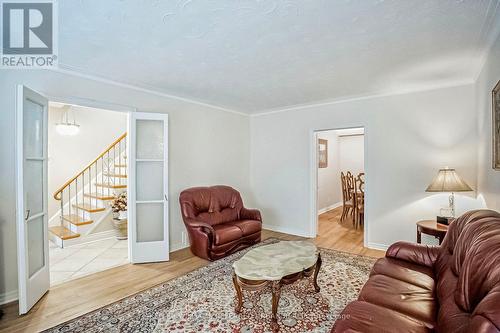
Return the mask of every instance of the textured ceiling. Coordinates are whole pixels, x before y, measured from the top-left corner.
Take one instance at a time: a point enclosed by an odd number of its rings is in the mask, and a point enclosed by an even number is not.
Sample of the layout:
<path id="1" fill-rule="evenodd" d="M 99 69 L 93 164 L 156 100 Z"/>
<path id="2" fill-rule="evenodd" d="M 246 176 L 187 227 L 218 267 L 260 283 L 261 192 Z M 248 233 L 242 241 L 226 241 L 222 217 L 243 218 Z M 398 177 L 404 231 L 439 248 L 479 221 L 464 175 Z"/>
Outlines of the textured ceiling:
<path id="1" fill-rule="evenodd" d="M 473 81 L 479 69 L 482 55 L 500 20 L 500 0 L 286 0 L 197 0 L 172 1 L 149 0 L 75 0 L 59 2 L 59 58 L 61 67 L 193 100 L 248 113 L 342 98 L 389 92 L 422 89 L 426 87 Z"/>

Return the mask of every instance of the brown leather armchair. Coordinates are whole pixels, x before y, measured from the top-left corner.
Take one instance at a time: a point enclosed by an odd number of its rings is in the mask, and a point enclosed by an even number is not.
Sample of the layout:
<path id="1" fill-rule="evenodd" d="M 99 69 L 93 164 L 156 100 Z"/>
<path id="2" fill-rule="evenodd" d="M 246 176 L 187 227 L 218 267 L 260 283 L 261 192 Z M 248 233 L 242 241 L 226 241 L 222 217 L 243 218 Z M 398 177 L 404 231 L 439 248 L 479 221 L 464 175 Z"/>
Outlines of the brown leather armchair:
<path id="1" fill-rule="evenodd" d="M 239 250 L 260 242 L 261 238 L 262 221 L 260 211 L 244 208 L 240 193 L 231 187 L 219 185 L 210 187 L 198 187 L 187 189 L 181 192 L 179 199 L 181 208 L 181 212 L 189 237 L 191 250 L 195 255 L 208 260 L 215 260 L 226 256 Z"/>
<path id="2" fill-rule="evenodd" d="M 488 210 L 478 210 L 466 213 L 452 222 L 441 246 L 429 246 L 404 242 L 395 243 L 387 250 L 385 258 L 379 259 L 372 269 L 369 279 L 362 289 L 357 300 L 349 304 L 339 316 L 331 332 L 447 332 L 460 333 L 473 332 L 477 333 L 500 332 L 500 213 Z"/>

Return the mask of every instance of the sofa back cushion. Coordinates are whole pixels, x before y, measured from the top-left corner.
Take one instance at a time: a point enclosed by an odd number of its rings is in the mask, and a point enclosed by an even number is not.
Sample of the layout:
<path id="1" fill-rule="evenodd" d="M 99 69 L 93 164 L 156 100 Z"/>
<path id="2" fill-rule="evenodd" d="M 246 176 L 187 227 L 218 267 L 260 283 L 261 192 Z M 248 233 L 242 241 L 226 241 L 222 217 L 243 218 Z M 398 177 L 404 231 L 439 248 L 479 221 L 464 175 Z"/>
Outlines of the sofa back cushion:
<path id="1" fill-rule="evenodd" d="M 437 322 L 440 332 L 497 332 L 500 328 L 500 213 L 488 210 L 478 210 L 466 213 L 454 221 L 450 226 L 434 268 L 437 279 L 437 296 L 440 306 Z"/>
<path id="2" fill-rule="evenodd" d="M 219 185 L 210 187 L 196 187 L 184 190 L 180 195 L 180 202 L 183 218 L 188 218 L 204 222 L 213 225 L 238 220 L 243 206 L 242 200 L 239 192 L 233 188 L 228 186 Z"/>

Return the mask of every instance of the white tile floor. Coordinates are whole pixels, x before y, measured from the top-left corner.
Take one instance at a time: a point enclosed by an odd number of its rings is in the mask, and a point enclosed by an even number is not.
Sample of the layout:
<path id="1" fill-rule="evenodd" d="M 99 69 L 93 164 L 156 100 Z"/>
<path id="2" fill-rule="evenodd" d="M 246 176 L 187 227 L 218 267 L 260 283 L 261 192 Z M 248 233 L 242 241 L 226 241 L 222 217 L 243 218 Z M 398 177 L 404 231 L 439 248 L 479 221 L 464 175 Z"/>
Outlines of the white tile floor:
<path id="1" fill-rule="evenodd" d="M 127 240 L 117 240 L 113 238 L 94 242 L 67 247 L 62 249 L 52 242 L 49 243 L 49 254 L 51 286 L 79 277 L 91 274 L 128 263 L 128 244 Z"/>

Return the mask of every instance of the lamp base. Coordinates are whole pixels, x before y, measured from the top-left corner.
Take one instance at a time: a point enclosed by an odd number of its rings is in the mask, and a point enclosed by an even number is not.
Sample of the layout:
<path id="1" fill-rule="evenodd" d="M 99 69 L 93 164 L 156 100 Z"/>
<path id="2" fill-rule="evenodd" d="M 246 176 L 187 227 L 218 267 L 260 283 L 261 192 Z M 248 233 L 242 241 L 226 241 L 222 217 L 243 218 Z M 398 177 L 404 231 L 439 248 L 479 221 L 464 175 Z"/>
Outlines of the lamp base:
<path id="1" fill-rule="evenodd" d="M 451 217 L 437 216 L 436 218 L 436 222 L 440 224 L 446 225 L 450 225 L 448 224 L 455 218 Z"/>

